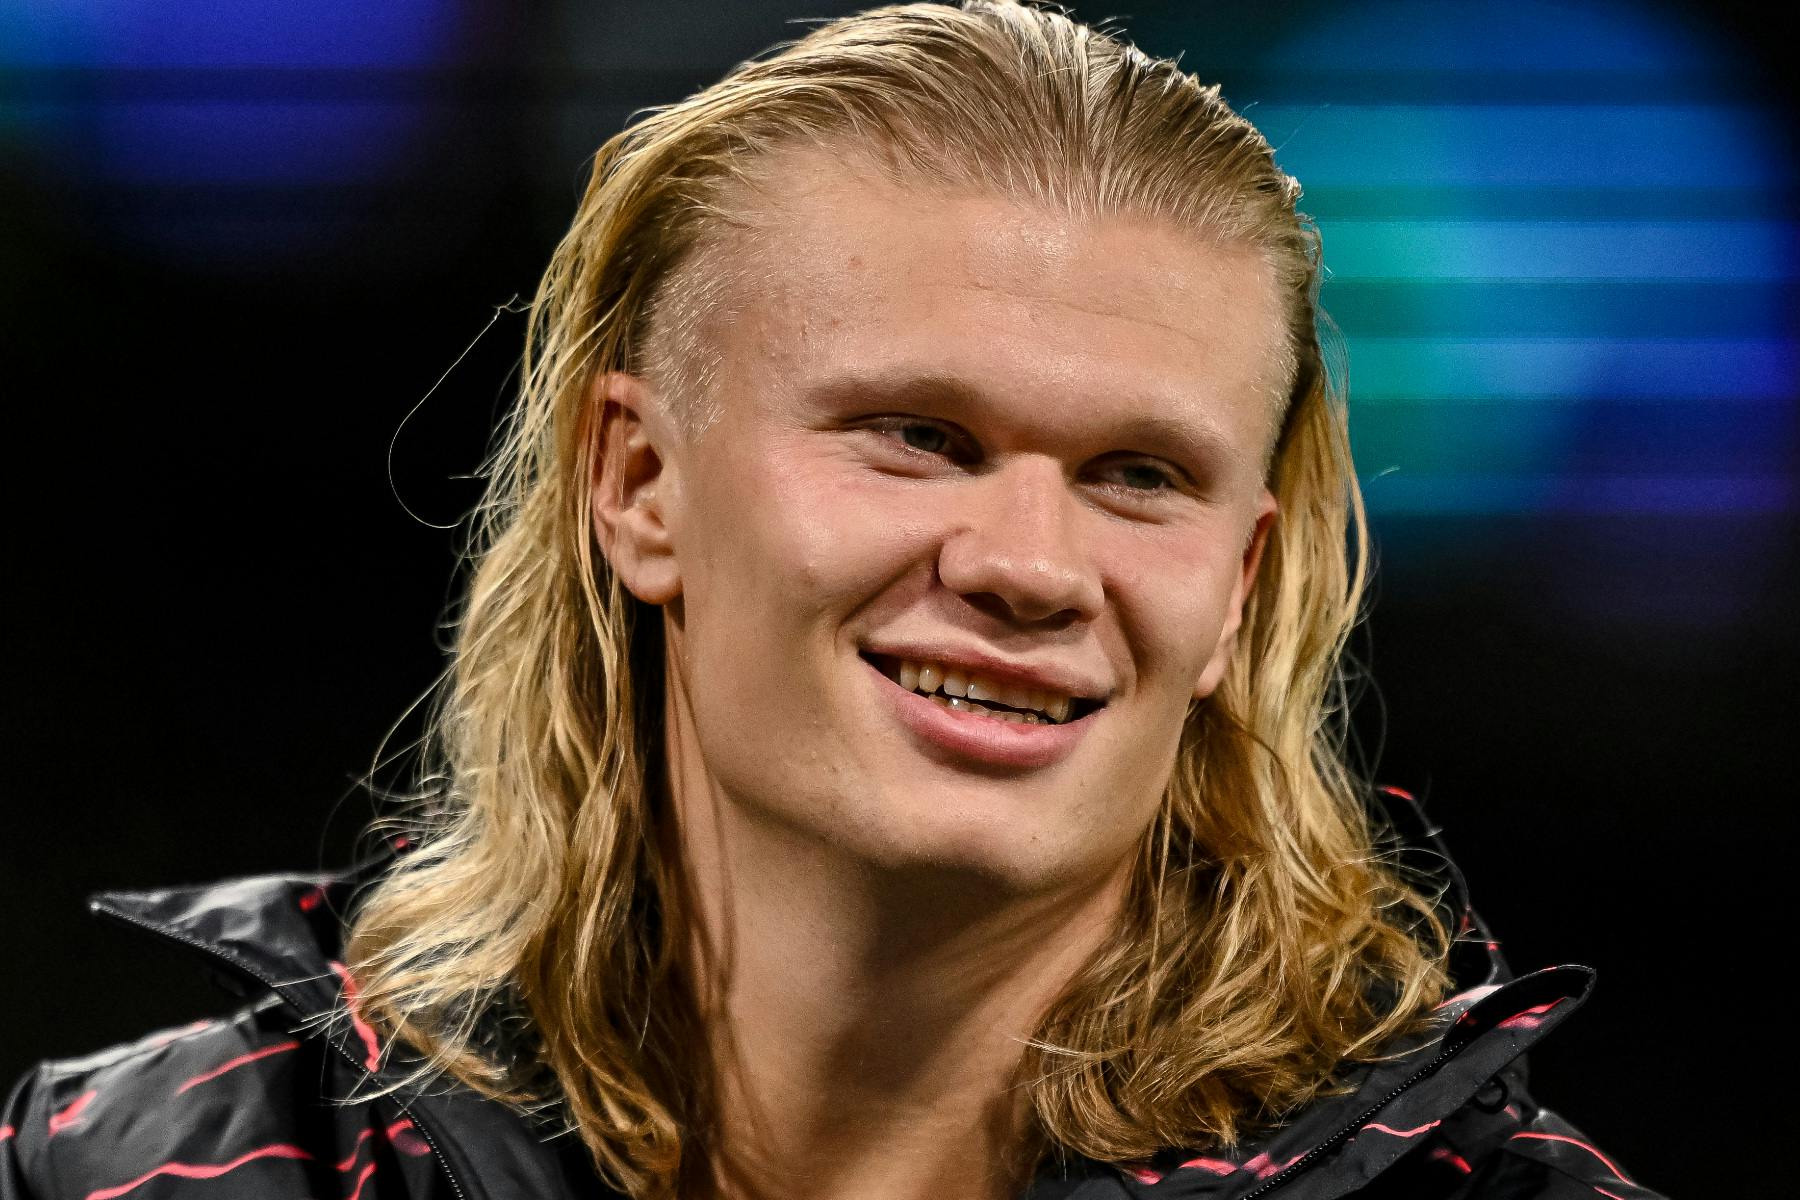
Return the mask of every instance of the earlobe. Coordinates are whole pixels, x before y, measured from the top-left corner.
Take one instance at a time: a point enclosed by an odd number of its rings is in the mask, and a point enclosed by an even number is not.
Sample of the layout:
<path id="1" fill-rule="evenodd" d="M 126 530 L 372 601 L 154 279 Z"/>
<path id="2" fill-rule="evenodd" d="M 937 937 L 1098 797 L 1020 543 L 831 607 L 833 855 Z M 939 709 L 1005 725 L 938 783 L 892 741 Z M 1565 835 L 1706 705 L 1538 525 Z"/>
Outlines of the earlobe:
<path id="1" fill-rule="evenodd" d="M 673 478 L 661 449 L 660 409 L 648 384 L 640 377 L 622 372 L 598 373 L 590 387 L 588 401 L 595 415 L 596 440 L 590 494 L 592 520 L 599 548 L 624 587 L 641 602 L 665 605 L 682 593 L 670 522 Z"/>
<path id="2" fill-rule="evenodd" d="M 1193 695 L 1196 700 L 1204 700 L 1217 689 L 1233 657 L 1244 609 L 1255 583 L 1267 541 L 1277 518 L 1278 508 L 1274 495 L 1265 489 L 1260 496 L 1256 519 L 1251 529 L 1218 643 L 1202 671 Z"/>

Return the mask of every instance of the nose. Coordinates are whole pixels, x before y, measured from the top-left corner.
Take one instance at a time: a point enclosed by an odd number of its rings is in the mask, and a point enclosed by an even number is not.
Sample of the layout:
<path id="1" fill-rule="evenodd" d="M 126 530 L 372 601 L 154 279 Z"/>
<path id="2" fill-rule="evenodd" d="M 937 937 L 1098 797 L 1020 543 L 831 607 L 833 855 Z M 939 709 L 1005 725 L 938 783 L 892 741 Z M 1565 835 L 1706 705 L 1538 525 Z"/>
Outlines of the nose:
<path id="1" fill-rule="evenodd" d="M 1097 618 L 1103 601 L 1103 585 L 1081 529 L 1083 512 L 1076 498 L 1071 495 L 1059 464 L 1046 458 L 1008 462 L 963 483 L 956 491 L 953 531 L 940 548 L 938 571 L 944 585 L 987 614 L 1018 624 L 1073 623 Z"/>

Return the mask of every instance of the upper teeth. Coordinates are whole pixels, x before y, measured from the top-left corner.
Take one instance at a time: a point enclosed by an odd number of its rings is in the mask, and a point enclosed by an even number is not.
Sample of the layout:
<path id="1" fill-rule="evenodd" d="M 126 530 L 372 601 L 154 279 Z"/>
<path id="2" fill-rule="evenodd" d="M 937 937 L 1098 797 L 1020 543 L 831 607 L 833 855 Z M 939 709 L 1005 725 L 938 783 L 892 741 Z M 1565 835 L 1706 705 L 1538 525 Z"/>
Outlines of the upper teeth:
<path id="1" fill-rule="evenodd" d="M 900 661 L 898 682 L 904 689 L 929 695 L 940 691 L 949 697 L 1007 705 L 1011 708 L 1033 710 L 1055 724 L 1068 721 L 1073 697 L 1057 692 L 1002 683 L 968 673 L 959 668 L 931 662 Z"/>

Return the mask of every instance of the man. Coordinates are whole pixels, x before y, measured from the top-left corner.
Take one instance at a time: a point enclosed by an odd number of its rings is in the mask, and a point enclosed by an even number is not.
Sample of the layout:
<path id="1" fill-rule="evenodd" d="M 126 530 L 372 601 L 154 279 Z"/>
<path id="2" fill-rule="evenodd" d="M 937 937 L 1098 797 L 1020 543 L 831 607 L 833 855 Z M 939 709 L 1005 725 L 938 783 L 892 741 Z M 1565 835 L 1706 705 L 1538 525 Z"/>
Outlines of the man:
<path id="1" fill-rule="evenodd" d="M 1344 547 L 1361 523 L 1342 416 L 1318 343 L 1318 246 L 1262 136 L 1189 76 L 1055 14 L 1009 3 L 881 10 L 832 24 L 609 142 L 537 297 L 519 407 L 504 435 L 439 732 L 443 788 L 409 817 L 393 854 L 339 880 L 246 880 L 208 890 L 101 897 L 99 909 L 211 952 L 253 993 L 239 1016 L 37 1072 L 9 1105 L 0 1194 L 723 1197 L 1526 1196 L 1649 1195 L 1521 1088 L 1520 1053 L 1578 1004 L 1588 973 L 1567 967 L 1510 981 L 1458 895 L 1378 837 L 1385 823 L 1417 824 L 1402 798 L 1387 817 L 1336 754 L 1337 653 L 1357 612 L 1363 572 Z"/>

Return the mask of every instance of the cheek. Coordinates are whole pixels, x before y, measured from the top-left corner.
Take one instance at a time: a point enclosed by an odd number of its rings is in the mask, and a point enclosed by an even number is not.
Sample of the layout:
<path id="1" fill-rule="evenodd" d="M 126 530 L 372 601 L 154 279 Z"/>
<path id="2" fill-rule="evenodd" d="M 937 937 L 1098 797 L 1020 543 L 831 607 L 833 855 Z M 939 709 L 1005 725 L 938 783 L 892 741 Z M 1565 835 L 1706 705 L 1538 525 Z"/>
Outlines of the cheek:
<path id="1" fill-rule="evenodd" d="M 699 534 L 701 575 L 693 580 L 690 608 L 743 613 L 754 609 L 763 623 L 790 627 L 844 614 L 874 596 L 904 565 L 917 557 L 919 525 L 908 521 L 877 488 L 855 487 L 829 464 L 789 455 L 766 458 L 756 472 L 718 473 L 709 480 L 697 514 L 710 514 Z"/>
<path id="2" fill-rule="evenodd" d="M 1113 553 L 1116 604 L 1141 675 L 1185 694 L 1218 645 L 1242 563 L 1233 531 L 1208 529 L 1132 539 Z"/>
<path id="3" fill-rule="evenodd" d="M 863 495 L 837 478 L 800 476 L 775 500 L 784 515 L 772 538 L 780 547 L 783 576 L 777 583 L 792 602 L 805 607 L 839 611 L 864 603 L 888 579 L 899 547 L 905 544 L 872 496 Z"/>

